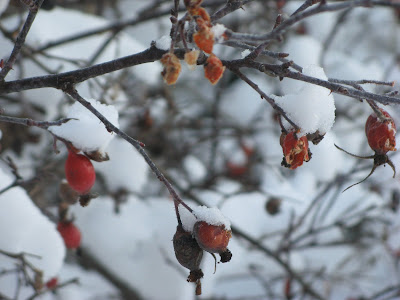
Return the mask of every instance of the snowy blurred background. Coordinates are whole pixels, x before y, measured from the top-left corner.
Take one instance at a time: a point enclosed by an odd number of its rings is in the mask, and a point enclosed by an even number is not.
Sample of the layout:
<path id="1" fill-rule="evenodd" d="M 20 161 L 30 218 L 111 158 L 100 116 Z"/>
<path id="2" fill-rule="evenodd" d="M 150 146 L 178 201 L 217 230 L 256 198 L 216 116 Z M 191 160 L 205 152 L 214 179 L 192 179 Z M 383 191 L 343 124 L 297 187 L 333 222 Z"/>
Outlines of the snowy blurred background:
<path id="1" fill-rule="evenodd" d="M 116 126 L 146 145 L 144 149 L 190 207 L 205 205 L 218 208 L 230 220 L 233 232 L 229 247 L 233 255 L 231 262 L 217 265 L 215 273 L 213 256 L 206 254 L 203 260 L 202 296 L 195 296 L 193 284 L 186 281 L 189 272 L 176 261 L 172 241 L 177 223 L 172 199 L 136 149 L 116 135 L 111 133 L 84 107 L 56 89 L 44 88 L 0 95 L 0 108 L 3 115 L 47 121 L 68 117 L 79 119 L 45 130 L 0 121 L 0 299 L 37 299 L 56 300 L 131 299 L 179 300 L 202 299 L 400 299 L 400 193 L 399 174 L 393 180 L 391 167 L 379 167 L 368 180 L 342 193 L 346 187 L 361 180 L 370 172 L 373 162 L 354 158 L 338 150 L 334 144 L 359 155 L 373 155 L 365 136 L 364 123 L 372 111 L 368 103 L 334 93 L 325 88 L 286 78 L 282 80 L 253 70 L 241 70 L 265 93 L 274 99 L 302 129 L 301 134 L 316 132 L 327 133 L 318 145 L 309 144 L 313 159 L 294 170 L 282 167 L 281 128 L 273 108 L 249 86 L 228 70 L 218 84 L 213 86 L 205 79 L 202 65 L 192 70 L 183 63 L 177 85 L 169 86 L 162 81 L 160 62 L 153 62 L 125 69 L 88 80 L 76 86 L 79 93 L 97 108 Z M 144 51 L 154 41 L 159 48 L 168 49 L 172 0 L 51 0 L 44 2 L 27 37 L 26 46 L 5 81 L 70 71 Z M 281 42 L 272 41 L 267 50 L 288 53 L 288 58 L 303 68 L 303 74 L 322 79 L 400 81 L 400 9 L 377 5 L 370 7 L 356 7 L 318 14 L 295 23 L 284 35 Z M 68 213 L 82 233 L 82 243 L 78 250 L 66 249 L 56 227 L 60 202 L 59 187 L 63 179 L 67 148 L 58 141 L 56 153 L 51 132 L 66 139 L 83 151 L 100 150 L 108 154 L 110 161 L 93 162 L 97 177 L 92 192 L 98 195 L 88 206 L 70 205 Z M 288 19 L 305 1 L 255 0 L 217 21 L 235 32 L 264 34 L 272 29 L 278 14 Z M 7 59 L 28 11 L 21 0 L 0 0 L 0 59 Z M 248 54 L 245 49 L 221 43 L 214 46 L 214 53 L 223 60 L 239 59 Z M 54 45 L 50 43 L 131 19 L 123 26 Z M 380 94 L 398 90 L 400 86 L 397 82 L 394 87 L 370 84 L 362 85 L 365 90 Z M 211 15 L 228 1 L 204 1 L 203 6 Z M 396 123 L 400 125 L 400 105 L 384 106 Z M 395 152 L 389 158 L 400 169 L 400 155 Z M 259 60 L 268 63 L 281 63 L 271 57 L 261 56 Z M 34 285 L 39 269 L 44 287 Z M 53 278 L 57 278 L 58 286 L 45 286 Z"/>

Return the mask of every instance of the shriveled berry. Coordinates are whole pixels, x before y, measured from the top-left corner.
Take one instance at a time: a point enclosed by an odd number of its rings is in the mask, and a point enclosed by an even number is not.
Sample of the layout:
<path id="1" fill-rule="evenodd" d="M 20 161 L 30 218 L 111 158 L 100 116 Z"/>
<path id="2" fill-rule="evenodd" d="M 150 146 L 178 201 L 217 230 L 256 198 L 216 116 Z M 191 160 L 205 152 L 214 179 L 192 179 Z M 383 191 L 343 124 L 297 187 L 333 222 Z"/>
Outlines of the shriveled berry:
<path id="1" fill-rule="evenodd" d="M 171 53 L 166 53 L 162 56 L 161 61 L 162 65 L 163 64 L 164 68 L 161 74 L 162 74 L 164 81 L 169 85 L 175 84 L 178 78 L 181 71 L 181 65 L 179 60 L 175 54 Z"/>
<path id="2" fill-rule="evenodd" d="M 219 81 L 223 74 L 225 70 L 225 68 L 219 58 L 213 54 L 211 54 L 208 58 L 204 66 L 205 72 L 205 76 L 214 86 Z"/>
<path id="3" fill-rule="evenodd" d="M 265 207 L 267 212 L 271 215 L 275 215 L 279 213 L 280 211 L 281 204 L 282 200 L 280 198 L 272 197 L 266 202 L 266 206 Z"/>
<path id="4" fill-rule="evenodd" d="M 396 151 L 396 143 L 395 139 L 396 131 L 396 126 L 391 116 L 384 110 L 380 109 L 386 120 L 382 120 L 374 113 L 369 116 L 366 122 L 365 126 L 365 130 L 368 142 L 371 148 L 378 154 L 385 154 L 389 151 Z"/>
<path id="5" fill-rule="evenodd" d="M 291 169 L 295 169 L 303 164 L 304 161 L 309 161 L 310 159 L 308 144 L 308 140 L 307 140 L 306 136 L 299 138 L 296 137 L 295 132 L 288 133 L 282 133 L 280 138 L 281 148 L 282 146 L 284 156 L 283 160 L 282 165 L 287 167 Z"/>
<path id="6" fill-rule="evenodd" d="M 85 156 L 80 154 L 76 154 L 74 151 L 69 151 L 68 157 L 65 164 L 65 172 L 66 178 L 71 188 L 81 194 L 84 194 L 90 191 L 95 182 L 96 176 L 94 168 L 90 160 Z"/>
<path id="7" fill-rule="evenodd" d="M 81 238 L 81 234 L 79 229 L 71 222 L 59 222 L 57 225 L 57 229 L 59 232 L 64 241 L 66 248 L 71 249 L 75 249 L 79 247 L 80 246 Z"/>
<path id="8" fill-rule="evenodd" d="M 173 238 L 173 244 L 176 258 L 181 265 L 186 268 L 192 271 L 199 270 L 201 261 L 203 256 L 203 250 L 199 246 L 197 242 L 190 232 L 186 232 L 181 225 L 178 225 L 175 234 Z"/>
<path id="9" fill-rule="evenodd" d="M 226 229 L 224 225 L 211 225 L 204 221 L 199 221 L 194 224 L 193 232 L 197 242 L 202 249 L 208 252 L 213 253 L 221 253 L 227 250 L 228 243 L 231 237 L 231 231 Z"/>

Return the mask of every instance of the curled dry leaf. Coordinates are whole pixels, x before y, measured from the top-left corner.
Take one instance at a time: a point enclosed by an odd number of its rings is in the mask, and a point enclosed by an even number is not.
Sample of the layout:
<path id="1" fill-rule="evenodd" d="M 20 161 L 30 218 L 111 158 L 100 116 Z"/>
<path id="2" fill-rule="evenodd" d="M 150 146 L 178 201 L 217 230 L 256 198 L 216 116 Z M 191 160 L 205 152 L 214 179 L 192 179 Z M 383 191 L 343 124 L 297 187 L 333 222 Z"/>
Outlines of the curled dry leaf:
<path id="1" fill-rule="evenodd" d="M 181 65 L 179 60 L 175 54 L 173 53 L 166 53 L 162 56 L 161 61 L 162 65 L 163 64 L 164 68 L 161 74 L 162 75 L 165 82 L 169 85 L 175 84 L 178 78 L 181 71 Z"/>
<path id="2" fill-rule="evenodd" d="M 225 70 L 225 68 L 219 58 L 213 54 L 211 54 L 208 58 L 204 66 L 205 72 L 205 76 L 214 86 L 220 80 Z"/>

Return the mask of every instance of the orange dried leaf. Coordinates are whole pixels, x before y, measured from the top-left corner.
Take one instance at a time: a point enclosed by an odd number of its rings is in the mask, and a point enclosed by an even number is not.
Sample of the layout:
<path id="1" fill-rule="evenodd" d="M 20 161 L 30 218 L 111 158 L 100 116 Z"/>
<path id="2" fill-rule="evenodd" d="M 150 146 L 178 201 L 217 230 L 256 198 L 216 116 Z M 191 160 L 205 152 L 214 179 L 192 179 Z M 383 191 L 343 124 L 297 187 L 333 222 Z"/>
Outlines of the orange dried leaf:
<path id="1" fill-rule="evenodd" d="M 170 85 L 175 84 L 177 80 L 181 70 L 181 65 L 179 60 L 174 53 L 167 53 L 162 56 L 161 61 L 164 67 L 162 73 L 161 73 L 165 82 Z"/>
<path id="2" fill-rule="evenodd" d="M 225 69 L 220 59 L 213 54 L 211 54 L 207 60 L 205 66 L 204 64 L 205 73 L 205 77 L 214 85 L 219 81 L 223 74 Z"/>
<path id="3" fill-rule="evenodd" d="M 189 65 L 190 69 L 193 70 L 197 64 L 197 60 L 199 56 L 200 52 L 199 50 L 192 50 L 192 51 L 185 53 L 184 58 L 185 62 Z"/>

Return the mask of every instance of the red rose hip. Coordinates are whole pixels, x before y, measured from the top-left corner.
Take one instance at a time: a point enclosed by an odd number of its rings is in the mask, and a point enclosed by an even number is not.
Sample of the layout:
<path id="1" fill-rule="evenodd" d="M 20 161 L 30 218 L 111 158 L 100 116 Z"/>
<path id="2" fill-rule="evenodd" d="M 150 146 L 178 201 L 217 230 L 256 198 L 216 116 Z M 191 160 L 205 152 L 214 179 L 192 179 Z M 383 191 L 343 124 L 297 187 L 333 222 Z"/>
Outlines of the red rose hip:
<path id="1" fill-rule="evenodd" d="M 231 237 L 231 231 L 226 229 L 224 225 L 211 225 L 204 221 L 199 221 L 195 223 L 193 230 L 196 240 L 200 247 L 204 250 L 211 253 L 221 253 L 226 252 L 229 241 Z"/>
<path id="2" fill-rule="evenodd" d="M 282 133 L 280 139 L 280 143 L 283 150 L 284 158 L 282 164 L 283 165 L 291 169 L 295 169 L 303 164 L 304 161 L 309 161 L 310 159 L 308 144 L 308 141 L 305 135 L 300 138 L 297 138 L 294 131 L 289 133 Z"/>
<path id="3" fill-rule="evenodd" d="M 57 225 L 57 229 L 59 232 L 64 241 L 66 248 L 71 249 L 75 249 L 79 247 L 80 246 L 81 238 L 81 234 L 79 229 L 71 222 L 59 222 Z"/>
<path id="4" fill-rule="evenodd" d="M 79 154 L 74 153 L 73 151 L 69 151 L 68 157 L 65 164 L 65 172 L 66 178 L 71 188 L 81 194 L 85 194 L 88 193 L 94 184 L 96 177 L 95 171 L 93 166 L 90 160 L 86 156 Z"/>
<path id="5" fill-rule="evenodd" d="M 396 127 L 394 122 L 391 116 L 384 110 L 380 109 L 386 120 L 382 120 L 374 113 L 369 116 L 366 122 L 365 126 L 365 130 L 368 142 L 371 148 L 378 154 L 385 154 L 389 151 L 396 151 L 395 147 L 396 145 L 395 137 L 396 133 Z"/>

